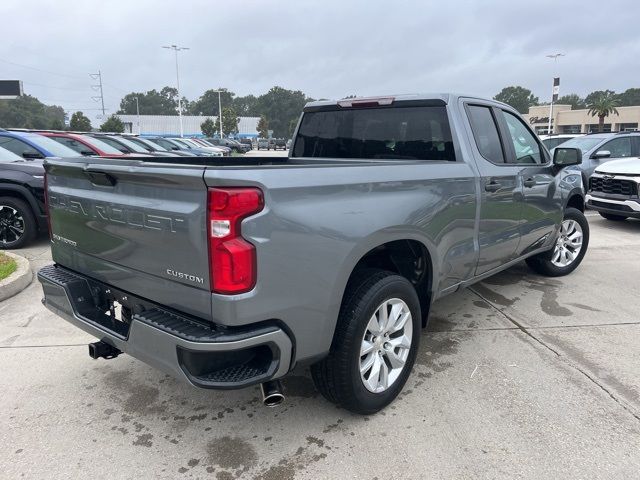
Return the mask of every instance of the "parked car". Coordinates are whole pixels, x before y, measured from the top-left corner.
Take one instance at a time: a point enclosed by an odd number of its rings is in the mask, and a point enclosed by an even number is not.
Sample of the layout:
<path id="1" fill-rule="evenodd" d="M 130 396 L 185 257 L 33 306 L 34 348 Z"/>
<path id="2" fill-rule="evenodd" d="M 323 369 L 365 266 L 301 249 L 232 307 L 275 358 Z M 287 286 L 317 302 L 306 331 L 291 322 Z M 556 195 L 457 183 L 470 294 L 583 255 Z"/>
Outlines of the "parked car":
<path id="1" fill-rule="evenodd" d="M 262 384 L 265 404 L 276 404 L 284 396 L 277 380 L 298 366 L 310 365 L 314 383 L 326 398 L 354 412 L 370 414 L 384 408 L 399 394 L 411 372 L 432 302 L 525 260 L 538 273 L 549 276 L 569 275 L 582 261 L 589 243 L 589 226 L 583 213 L 584 191 L 579 172 L 565 168 L 581 162 L 579 149 L 556 147 L 553 158 L 514 108 L 496 101 L 452 95 L 406 96 L 312 102 L 305 107 L 289 157 L 241 157 L 231 170 L 227 158 L 211 158 L 203 165 L 135 164 L 135 168 L 124 170 L 121 161 L 102 159 L 99 171 L 118 184 L 118 189 L 102 189 L 98 198 L 85 171 L 88 161 L 47 160 L 49 209 L 53 236 L 51 247 L 56 264 L 39 270 L 46 307 L 101 340 L 89 346 L 92 358 L 114 358 L 123 351 L 200 387 L 226 389 Z M 119 208 L 115 220 L 108 213 L 114 204 Z"/>
<path id="2" fill-rule="evenodd" d="M 35 133 L 26 131 L 10 131 L 4 130 L 0 132 L 0 146 L 28 160 L 58 157 L 78 157 L 79 153 L 51 139 Z"/>
<path id="3" fill-rule="evenodd" d="M 145 138 L 129 136 L 127 140 L 136 144 L 143 148 L 148 152 L 154 153 L 157 152 L 161 152 L 162 154 L 171 153 L 172 156 L 190 156 L 189 154 L 181 151 L 170 151 L 162 146 L 153 142 L 150 140 Z"/>
<path id="4" fill-rule="evenodd" d="M 286 143 L 286 149 L 290 149 L 292 144 L 292 139 L 288 139 Z"/>
<path id="5" fill-rule="evenodd" d="M 271 149 L 275 150 L 276 139 L 274 138 L 270 138 L 268 141 L 268 145 L 269 145 L 268 149 L 271 150 Z"/>
<path id="6" fill-rule="evenodd" d="M 543 144 L 549 149 L 555 148 L 556 147 L 571 139 L 582 135 L 580 134 L 554 134 L 550 135 L 540 135 L 540 140 L 541 138 Z"/>
<path id="7" fill-rule="evenodd" d="M 177 153 L 179 152 L 187 155 L 188 156 L 218 156 L 212 152 L 202 149 L 198 149 L 187 146 L 164 137 L 146 137 L 146 139 L 166 149 L 172 153 Z"/>
<path id="8" fill-rule="evenodd" d="M 123 153 L 138 157 L 144 157 L 151 156 L 150 152 L 145 148 L 134 142 L 132 142 L 127 138 L 113 134 L 92 133 L 91 136 L 109 145 Z M 152 155 L 159 156 L 171 156 L 171 154 L 163 152 L 156 152 Z"/>
<path id="9" fill-rule="evenodd" d="M 279 139 L 275 139 L 273 148 L 276 150 L 280 149 L 285 150 L 287 149 L 287 143 L 285 139 L 283 138 L 277 138 Z"/>
<path id="10" fill-rule="evenodd" d="M 53 140 L 73 150 L 78 154 L 85 156 L 120 157 L 127 155 L 121 151 L 97 138 L 81 134 L 54 132 L 40 132 L 40 134 Z"/>
<path id="11" fill-rule="evenodd" d="M 268 150 L 270 149 L 269 139 L 259 138 L 257 142 L 257 150 L 265 149 Z"/>
<path id="12" fill-rule="evenodd" d="M 249 138 L 242 138 L 238 140 L 239 142 L 247 147 L 247 151 L 252 150 L 253 148 L 253 143 L 251 139 Z"/>
<path id="13" fill-rule="evenodd" d="M 226 147 L 237 153 L 245 153 L 251 148 L 241 143 L 230 139 L 210 138 L 205 139 L 212 144 L 217 146 Z"/>
<path id="14" fill-rule="evenodd" d="M 195 142 L 190 139 L 184 138 L 171 138 L 171 140 L 175 142 L 183 145 L 191 149 L 198 149 L 209 152 L 213 156 L 225 156 L 225 151 L 217 147 L 210 147 L 204 146 Z"/>
<path id="15" fill-rule="evenodd" d="M 44 202 L 44 170 L 42 160 L 25 161 L 23 157 L 0 147 L 0 249 L 15 249 L 25 247 L 35 239 L 38 233 L 47 230 L 47 220 Z"/>
<path id="16" fill-rule="evenodd" d="M 592 209 L 598 211 L 601 216 L 611 221 L 621 221 L 630 218 L 640 218 L 640 157 L 610 161 L 596 168 L 589 181 L 589 188 L 586 198 L 587 206 Z"/>
<path id="17" fill-rule="evenodd" d="M 620 132 L 618 133 L 607 133 L 589 134 L 571 139 L 561 145 L 564 148 L 579 148 L 582 152 L 582 163 L 577 167 L 582 171 L 584 185 L 587 186 L 589 177 L 597 167 L 607 162 L 614 160 L 640 156 L 640 132 Z"/>
<path id="18" fill-rule="evenodd" d="M 192 138 L 188 140 L 190 140 L 204 147 L 212 147 L 222 152 L 224 156 L 230 156 L 232 152 L 232 149 L 228 147 L 214 144 L 205 139 L 193 138 Z"/>

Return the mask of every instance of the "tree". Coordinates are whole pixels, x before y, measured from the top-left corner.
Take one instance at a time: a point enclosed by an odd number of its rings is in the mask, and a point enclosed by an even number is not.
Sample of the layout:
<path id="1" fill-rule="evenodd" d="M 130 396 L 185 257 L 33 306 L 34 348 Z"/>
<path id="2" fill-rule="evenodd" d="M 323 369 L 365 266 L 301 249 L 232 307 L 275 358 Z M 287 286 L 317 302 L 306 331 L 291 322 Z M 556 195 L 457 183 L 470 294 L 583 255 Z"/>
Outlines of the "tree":
<path id="1" fill-rule="evenodd" d="M 76 111 L 72 116 L 70 120 L 70 130 L 74 131 L 87 132 L 91 131 L 92 128 L 90 119 L 84 115 L 82 111 Z"/>
<path id="2" fill-rule="evenodd" d="M 65 118 L 65 113 L 63 107 L 45 105 L 35 97 L 28 95 L 24 95 L 12 100 L 0 100 L 0 127 L 5 128 L 24 128 L 45 129 L 57 127 L 64 124 Z"/>
<path id="3" fill-rule="evenodd" d="M 520 86 L 510 86 L 502 89 L 494 98 L 496 100 L 510 105 L 521 113 L 528 113 L 529 108 L 532 106 L 538 105 L 539 101 L 538 97 L 535 97 L 530 90 Z"/>
<path id="4" fill-rule="evenodd" d="M 124 133 L 124 124 L 119 118 L 112 114 L 100 127 L 100 131 L 105 132 Z"/>
<path id="5" fill-rule="evenodd" d="M 205 136 L 206 137 L 213 137 L 216 131 L 216 125 L 217 125 L 211 118 L 207 118 L 204 122 L 201 123 L 200 127 L 202 132 Z"/>
<path id="6" fill-rule="evenodd" d="M 595 101 L 600 97 L 604 95 L 607 96 L 615 96 L 615 91 L 609 90 L 603 90 L 605 91 L 599 90 L 601 91 L 595 91 L 588 94 L 585 98 L 585 103 L 587 106 Z"/>
<path id="7" fill-rule="evenodd" d="M 253 95 L 249 95 L 242 97 L 235 97 L 232 102 L 232 105 L 235 111 L 241 116 L 259 116 L 257 108 L 257 98 Z"/>
<path id="8" fill-rule="evenodd" d="M 269 122 L 270 129 L 272 129 L 275 137 L 283 137 L 288 136 L 291 120 L 299 117 L 305 104 L 312 100 L 305 95 L 302 91 L 291 91 L 278 86 L 274 86 L 265 94 L 257 98 L 257 109 L 260 114 L 265 116 Z"/>
<path id="9" fill-rule="evenodd" d="M 128 94 L 121 100 L 119 114 L 126 114 L 135 115 L 137 111 L 136 97 L 138 104 L 140 113 L 147 115 L 178 115 L 178 98 L 177 89 L 167 86 L 158 91 L 154 89 L 148 91 L 144 93 L 140 92 L 133 92 Z M 182 100 L 183 113 L 188 111 L 190 107 L 188 100 L 183 97 Z"/>
<path id="10" fill-rule="evenodd" d="M 585 100 L 578 95 L 574 93 L 566 95 L 559 98 L 555 103 L 565 105 L 571 105 L 573 110 L 584 109 L 586 106 Z"/>
<path id="11" fill-rule="evenodd" d="M 239 118 L 234 109 L 230 107 L 225 107 L 227 108 L 223 108 L 222 113 L 223 132 L 225 135 L 234 134 L 238 132 Z M 219 118 L 217 118 L 215 124 L 215 131 L 220 132 L 220 125 Z"/>
<path id="12" fill-rule="evenodd" d="M 199 99 L 190 103 L 188 113 L 192 115 L 217 116 L 219 111 L 218 96 L 218 90 L 220 90 L 220 98 L 223 108 L 232 106 L 233 101 L 233 97 L 235 97 L 235 93 L 229 91 L 225 88 L 220 88 L 215 90 L 206 90 L 199 98 Z"/>
<path id="13" fill-rule="evenodd" d="M 592 101 L 586 105 L 589 109 L 588 113 L 592 116 L 597 116 L 599 120 L 599 132 L 602 132 L 604 127 L 604 121 L 606 117 L 613 113 L 618 114 L 616 107 L 619 105 L 619 101 L 614 92 L 609 91 L 605 91 L 595 98 L 591 100 Z"/>
<path id="14" fill-rule="evenodd" d="M 265 116 L 263 115 L 262 115 L 259 120 L 257 126 L 257 130 L 261 138 L 267 138 L 268 136 L 268 131 L 269 127 L 268 122 Z"/>
<path id="15" fill-rule="evenodd" d="M 619 102 L 619 106 L 636 106 L 640 105 L 640 88 L 630 88 L 623 92 L 618 95 Z"/>

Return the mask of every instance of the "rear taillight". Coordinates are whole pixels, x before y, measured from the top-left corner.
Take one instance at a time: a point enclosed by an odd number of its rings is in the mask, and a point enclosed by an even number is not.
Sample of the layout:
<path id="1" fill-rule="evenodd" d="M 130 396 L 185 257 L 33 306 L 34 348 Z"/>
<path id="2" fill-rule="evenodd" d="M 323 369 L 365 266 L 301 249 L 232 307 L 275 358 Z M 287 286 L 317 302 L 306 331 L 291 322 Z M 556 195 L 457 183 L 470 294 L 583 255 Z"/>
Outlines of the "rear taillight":
<path id="1" fill-rule="evenodd" d="M 45 213 L 47 220 L 49 238 L 52 239 L 51 221 L 50 218 L 49 205 L 48 182 L 48 176 L 45 170 L 44 179 L 44 199 Z"/>
<path id="2" fill-rule="evenodd" d="M 216 293 L 227 294 L 236 294 L 249 291 L 256 285 L 256 251 L 254 245 L 242 238 L 241 229 L 241 223 L 243 219 L 262 210 L 264 205 L 263 195 L 260 189 L 249 187 L 231 187 L 229 188 L 209 188 L 208 193 L 208 225 L 207 232 L 209 244 L 209 257 L 211 290 Z"/>

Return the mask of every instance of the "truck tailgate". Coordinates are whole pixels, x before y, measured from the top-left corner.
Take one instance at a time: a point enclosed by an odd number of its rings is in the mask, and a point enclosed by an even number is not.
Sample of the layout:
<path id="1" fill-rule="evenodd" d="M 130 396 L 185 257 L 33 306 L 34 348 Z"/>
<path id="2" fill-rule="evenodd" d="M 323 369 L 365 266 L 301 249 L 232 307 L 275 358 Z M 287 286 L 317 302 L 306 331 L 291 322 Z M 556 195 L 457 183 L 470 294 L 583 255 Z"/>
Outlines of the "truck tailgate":
<path id="1" fill-rule="evenodd" d="M 206 233 L 207 190 L 203 179 L 204 167 L 192 165 L 164 165 L 132 160 L 127 161 L 91 158 L 75 160 L 49 160 L 46 165 L 52 240 L 52 255 L 55 262 L 127 292 L 207 319 L 211 318 L 211 298 L 209 284 L 208 251 Z"/>

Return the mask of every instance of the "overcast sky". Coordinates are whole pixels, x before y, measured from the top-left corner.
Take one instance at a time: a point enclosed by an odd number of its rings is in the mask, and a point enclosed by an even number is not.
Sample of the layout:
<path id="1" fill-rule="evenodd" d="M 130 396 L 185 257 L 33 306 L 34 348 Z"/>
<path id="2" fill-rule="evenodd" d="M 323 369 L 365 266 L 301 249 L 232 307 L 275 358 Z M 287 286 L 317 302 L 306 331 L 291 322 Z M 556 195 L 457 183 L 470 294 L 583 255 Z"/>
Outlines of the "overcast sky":
<path id="1" fill-rule="evenodd" d="M 208 88 L 225 87 L 241 95 L 265 93 L 272 85 L 301 90 L 313 98 L 338 98 L 351 94 L 363 95 L 422 92 L 462 92 L 492 97 L 504 86 L 519 84 L 530 89 L 543 101 L 548 99 L 555 70 L 561 78 L 561 95 L 573 92 L 583 95 L 597 89 L 623 90 L 640 86 L 640 4 L 637 0 L 600 2 L 547 0 L 526 1 L 407 1 L 201 0 L 197 1 L 137 0 L 99 0 L 68 1 L 2 0 L 2 28 L 0 32 L 0 79 L 23 79 L 25 92 L 74 112 L 80 109 L 95 116 L 97 107 L 88 74 L 102 70 L 107 113 L 116 112 L 123 94 L 176 84 L 173 53 L 160 46 L 174 43 L 191 49 L 180 54 L 181 93 L 193 100 Z M 562 51 L 557 67 L 544 55 Z"/>

